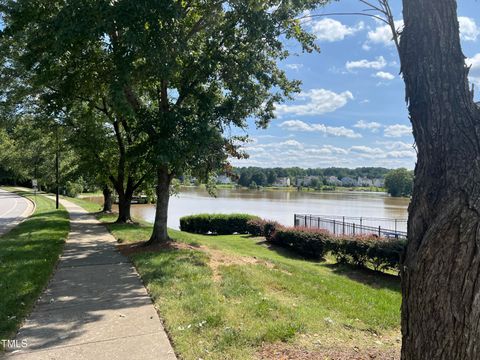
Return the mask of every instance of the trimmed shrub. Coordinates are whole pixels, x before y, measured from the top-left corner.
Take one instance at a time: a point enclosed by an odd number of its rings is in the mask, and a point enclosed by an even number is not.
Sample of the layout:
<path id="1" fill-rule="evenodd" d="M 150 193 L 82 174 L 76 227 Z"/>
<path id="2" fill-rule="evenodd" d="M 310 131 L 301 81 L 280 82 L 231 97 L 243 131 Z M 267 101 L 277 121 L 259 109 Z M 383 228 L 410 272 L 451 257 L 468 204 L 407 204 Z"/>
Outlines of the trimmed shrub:
<path id="1" fill-rule="evenodd" d="M 362 237 L 348 238 L 338 238 L 332 237 L 329 245 L 332 255 L 334 255 L 339 263 L 349 263 L 358 266 L 365 266 L 368 259 L 368 250 L 370 246 L 369 241 L 371 239 Z"/>
<path id="2" fill-rule="evenodd" d="M 264 236 L 268 240 L 269 240 L 277 228 L 281 228 L 282 227 L 278 222 L 272 221 L 257 218 L 251 220 L 247 222 L 247 229 L 248 233 L 254 236 Z"/>
<path id="3" fill-rule="evenodd" d="M 277 222 L 273 221 L 269 221 L 265 224 L 264 229 L 264 235 L 267 241 L 272 241 L 274 235 L 277 229 L 283 229 L 284 227 L 280 224 Z"/>
<path id="4" fill-rule="evenodd" d="M 259 219 L 253 219 L 248 221 L 247 224 L 247 232 L 253 236 L 264 236 L 264 231 L 265 225 L 267 222 L 266 220 L 258 218 Z"/>
<path id="5" fill-rule="evenodd" d="M 182 217 L 180 220 L 180 230 L 188 232 L 202 234 L 208 234 L 227 235 L 236 233 L 241 234 L 249 233 L 247 224 L 249 220 L 259 219 L 258 217 L 246 214 L 200 214 L 198 215 L 194 215 Z"/>
<path id="6" fill-rule="evenodd" d="M 368 256 L 371 263 L 375 270 L 400 270 L 400 264 L 401 264 L 406 247 L 407 241 L 404 239 L 385 239 L 379 241 L 375 241 L 369 249 Z"/>
<path id="7" fill-rule="evenodd" d="M 327 251 L 329 242 L 330 236 L 327 232 L 315 230 L 298 228 L 277 228 L 271 236 L 270 242 L 280 246 L 288 248 L 306 258 L 315 259 L 322 259 Z"/>
<path id="8" fill-rule="evenodd" d="M 399 270 L 401 261 L 406 245 L 406 240 L 402 239 L 392 239 L 380 238 L 372 236 L 359 236 L 351 238 L 341 237 L 337 237 L 325 230 L 320 229 L 298 228 L 287 228 L 277 227 L 273 234 L 267 240 L 271 243 L 291 249 L 294 252 L 307 258 L 314 259 L 322 259 L 328 251 L 334 256 L 339 263 L 346 263 L 357 266 L 367 267 L 371 267 L 376 270 Z"/>
<path id="9" fill-rule="evenodd" d="M 330 251 L 336 258 L 338 262 L 347 263 L 358 266 L 365 266 L 369 265 L 376 270 L 399 270 L 401 259 L 406 246 L 406 240 L 400 239 L 391 239 L 363 236 L 364 237 L 344 238 L 338 238 L 332 237 L 329 244 Z"/>

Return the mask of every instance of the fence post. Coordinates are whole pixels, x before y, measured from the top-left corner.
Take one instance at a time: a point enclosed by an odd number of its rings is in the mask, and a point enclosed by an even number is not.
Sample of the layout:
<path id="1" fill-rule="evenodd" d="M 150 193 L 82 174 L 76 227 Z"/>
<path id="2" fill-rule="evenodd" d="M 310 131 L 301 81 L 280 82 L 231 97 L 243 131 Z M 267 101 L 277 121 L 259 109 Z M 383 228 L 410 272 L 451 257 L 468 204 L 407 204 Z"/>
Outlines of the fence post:
<path id="1" fill-rule="evenodd" d="M 343 215 L 343 229 L 342 232 L 344 236 L 345 234 L 345 218 Z"/>
<path id="2" fill-rule="evenodd" d="M 353 235 L 355 235 L 355 223 L 353 223 Z"/>
<path id="3" fill-rule="evenodd" d="M 360 226 L 361 228 L 363 224 L 363 220 L 361 216 L 360 218 Z"/>
<path id="4" fill-rule="evenodd" d="M 397 231 L 397 219 L 395 219 L 395 234 Z"/>
<path id="5" fill-rule="evenodd" d="M 379 226 L 378 231 L 378 236 L 381 237 L 381 226 Z"/>
<path id="6" fill-rule="evenodd" d="M 305 215 L 305 217 L 304 226 L 307 227 L 307 215 Z"/>
<path id="7" fill-rule="evenodd" d="M 297 214 L 294 214 L 294 227 L 297 227 Z"/>
<path id="8" fill-rule="evenodd" d="M 335 224 L 336 226 L 336 222 L 334 219 L 333 222 L 333 232 L 335 236 L 336 232 L 336 227 Z"/>
<path id="9" fill-rule="evenodd" d="M 317 228 L 320 229 L 320 217 L 318 217 L 317 220 L 318 220 L 318 224 Z"/>

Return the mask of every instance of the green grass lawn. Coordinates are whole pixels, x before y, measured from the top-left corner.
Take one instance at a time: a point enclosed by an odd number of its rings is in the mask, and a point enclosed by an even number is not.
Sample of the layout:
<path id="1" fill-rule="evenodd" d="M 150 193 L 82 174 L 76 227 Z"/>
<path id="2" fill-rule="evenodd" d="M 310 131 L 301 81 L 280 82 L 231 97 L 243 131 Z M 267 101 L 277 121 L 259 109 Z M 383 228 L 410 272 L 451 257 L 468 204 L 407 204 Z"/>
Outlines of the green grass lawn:
<path id="1" fill-rule="evenodd" d="M 169 235 L 179 244 L 178 248 L 135 253 L 130 256 L 153 299 L 178 354 L 184 359 L 254 359 L 262 348 L 269 346 L 282 348 L 301 349 L 312 354 L 310 358 L 329 359 L 330 349 L 342 354 L 370 354 L 398 354 L 400 342 L 400 283 L 398 277 L 334 264 L 333 258 L 323 262 L 306 261 L 280 249 L 271 248 L 260 239 L 242 235 L 220 236 L 206 236 L 171 230 Z M 124 245 L 149 239 L 152 228 L 148 224 L 125 225 L 113 224 L 116 215 L 99 215 L 99 219 L 106 223 L 113 235 Z"/>
<path id="2" fill-rule="evenodd" d="M 82 207 L 89 212 L 94 213 L 102 211 L 103 207 L 103 206 L 93 202 L 87 200 L 82 198 L 75 198 L 64 196 L 60 197 Z"/>
<path id="3" fill-rule="evenodd" d="M 24 317 L 29 313 L 33 305 L 46 285 L 51 275 L 60 254 L 69 231 L 69 225 L 68 214 L 64 209 L 56 210 L 54 201 L 48 199 L 38 194 L 36 200 L 37 207 L 33 215 L 6 234 L 0 237 L 0 339 L 8 339 L 14 335 Z M 23 194 L 33 199 L 32 195 Z"/>

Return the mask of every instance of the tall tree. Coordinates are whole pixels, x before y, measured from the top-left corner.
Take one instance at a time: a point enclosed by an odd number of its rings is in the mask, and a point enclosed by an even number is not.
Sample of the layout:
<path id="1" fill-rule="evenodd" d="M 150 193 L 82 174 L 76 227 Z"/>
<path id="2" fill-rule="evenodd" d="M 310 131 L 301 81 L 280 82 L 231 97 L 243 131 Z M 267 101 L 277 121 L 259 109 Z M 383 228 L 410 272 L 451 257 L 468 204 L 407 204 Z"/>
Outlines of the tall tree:
<path id="1" fill-rule="evenodd" d="M 315 50 L 314 37 L 306 33 L 294 18 L 301 12 L 311 10 L 327 0 L 282 1 L 276 0 L 162 1 L 93 1 L 39 0 L 34 4 L 29 0 L 3 0 L 7 32 L 26 39 L 21 59 L 29 71 L 34 72 L 34 79 L 49 90 L 46 101 L 63 109 L 74 99 L 86 102 L 109 118 L 119 139 L 120 159 L 125 162 L 131 157 L 124 154 L 123 145 L 131 143 L 139 156 L 146 156 L 154 167 L 157 181 L 157 213 L 150 243 L 166 241 L 169 189 L 172 178 L 186 172 L 205 177 L 213 170 L 227 166 L 228 156 L 241 157 L 238 147 L 243 138 L 232 136 L 231 128 L 246 129 L 249 117 L 255 119 L 259 127 L 265 127 L 274 115 L 274 105 L 299 89 L 297 81 L 289 81 L 276 62 L 289 55 L 281 38 L 297 39 L 305 51 Z M 128 171 L 139 163 L 129 162 Z M 118 166 L 120 177 L 125 166 Z"/>
<path id="2" fill-rule="evenodd" d="M 131 221 L 130 208 L 132 196 L 150 174 L 153 169 L 144 163 L 148 152 L 140 148 L 143 139 L 138 134 L 136 117 L 132 116 L 127 98 L 125 59 L 118 55 L 117 48 L 111 37 L 115 32 L 115 16 L 110 12 L 111 6 L 105 1 L 82 1 L 69 5 L 67 1 L 39 1 L 34 4 L 29 1 L 17 1 L 1 0 L 0 10 L 6 27 L 0 33 L 3 54 L 8 54 L 1 75 L 10 80 L 8 96 L 17 109 L 23 111 L 26 107 L 31 113 L 38 110 L 54 118 L 71 119 L 73 110 L 77 116 L 81 110 L 86 114 L 96 111 L 96 122 L 88 121 L 79 129 L 78 135 L 100 131 L 83 144 L 96 154 L 94 161 L 104 164 L 100 159 L 102 154 L 96 150 L 109 143 L 111 156 L 103 170 L 119 196 L 119 210 L 118 223 Z M 98 134 L 105 134 L 104 138 L 100 140 Z"/>
<path id="3" fill-rule="evenodd" d="M 434 359 L 453 359 L 472 360 L 480 358 L 480 215 L 480 193 L 478 182 L 480 175 L 480 109 L 475 103 L 468 82 L 468 68 L 461 48 L 456 4 L 456 0 L 403 0 L 403 12 L 405 27 L 401 35 L 399 48 L 402 72 L 406 86 L 406 97 L 418 153 L 418 158 L 415 173 L 413 198 L 409 209 L 408 244 L 402 271 L 403 304 L 402 309 L 402 360 Z"/>

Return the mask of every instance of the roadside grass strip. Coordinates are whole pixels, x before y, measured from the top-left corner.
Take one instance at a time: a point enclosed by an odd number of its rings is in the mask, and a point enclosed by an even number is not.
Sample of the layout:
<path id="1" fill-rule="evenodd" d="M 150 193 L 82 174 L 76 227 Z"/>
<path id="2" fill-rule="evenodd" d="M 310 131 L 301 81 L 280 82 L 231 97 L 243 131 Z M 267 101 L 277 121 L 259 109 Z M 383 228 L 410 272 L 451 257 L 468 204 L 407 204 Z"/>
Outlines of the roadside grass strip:
<path id="1" fill-rule="evenodd" d="M 12 338 L 24 319 L 28 315 L 37 299 L 48 282 L 60 255 L 69 232 L 69 221 L 68 214 L 64 209 L 56 210 L 54 202 L 40 195 L 35 198 L 30 194 L 17 191 L 17 193 L 36 201 L 36 209 L 33 215 L 6 234 L 0 238 L 0 339 L 6 340 Z"/>

